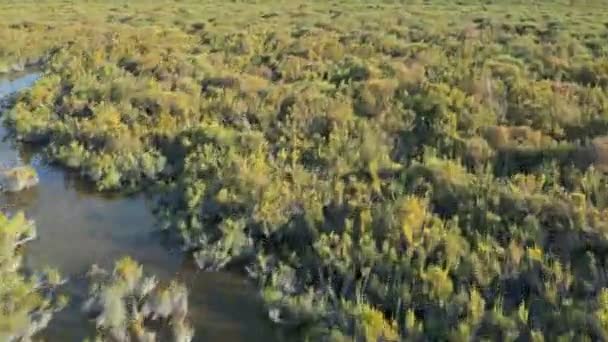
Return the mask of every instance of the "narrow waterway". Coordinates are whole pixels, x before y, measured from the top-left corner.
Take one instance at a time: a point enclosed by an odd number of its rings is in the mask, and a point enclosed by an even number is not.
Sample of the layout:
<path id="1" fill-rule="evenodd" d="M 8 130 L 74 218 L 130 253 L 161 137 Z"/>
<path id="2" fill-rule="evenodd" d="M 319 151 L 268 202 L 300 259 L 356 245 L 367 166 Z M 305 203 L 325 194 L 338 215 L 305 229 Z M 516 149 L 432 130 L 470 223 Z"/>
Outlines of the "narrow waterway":
<path id="1" fill-rule="evenodd" d="M 70 280 L 64 289 L 71 298 L 70 306 L 56 315 L 43 337 L 47 341 L 80 341 L 94 330 L 79 311 L 87 289 L 82 276 L 93 263 L 110 269 L 114 261 L 127 254 L 142 264 L 146 272 L 162 278 L 177 277 L 189 287 L 191 319 L 196 329 L 194 341 L 272 341 L 276 339 L 259 301 L 254 288 L 242 276 L 227 272 L 202 273 L 197 271 L 184 257 L 182 253 L 165 243 L 163 236 L 156 228 L 149 202 L 143 194 L 129 197 L 97 193 L 72 174 L 46 162 L 42 155 L 14 142 L 9 136 L 5 128 L 0 126 L 0 165 L 5 167 L 26 164 L 34 165 L 40 177 L 40 184 L 36 187 L 17 194 L 0 194 L 0 207 L 6 212 L 11 213 L 22 210 L 37 223 L 38 239 L 28 244 L 25 252 L 26 267 L 36 269 L 48 266 L 55 267 Z M 38 72 L 4 77 L 0 76 L 0 99 L 32 85 L 39 76 Z"/>

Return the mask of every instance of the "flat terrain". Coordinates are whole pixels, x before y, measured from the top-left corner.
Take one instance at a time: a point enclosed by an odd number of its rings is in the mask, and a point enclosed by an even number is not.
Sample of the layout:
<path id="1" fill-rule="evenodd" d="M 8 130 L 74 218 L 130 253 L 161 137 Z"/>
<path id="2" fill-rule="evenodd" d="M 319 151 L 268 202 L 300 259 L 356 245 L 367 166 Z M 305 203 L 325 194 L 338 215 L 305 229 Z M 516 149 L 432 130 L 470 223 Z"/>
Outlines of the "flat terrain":
<path id="1" fill-rule="evenodd" d="M 293 339 L 347 341 L 446 340 L 584 341 L 608 339 L 608 2 L 604 1 L 239 1 L 0 1 L 0 72 L 10 73 L 35 66 L 44 73 L 32 88 L 20 94 L 3 119 L 19 141 L 43 148 L 48 158 L 79 174 L 101 192 L 151 192 L 157 199 L 154 210 L 159 226 L 189 252 L 204 272 L 229 268 L 247 271 L 259 289 L 271 319 Z"/>

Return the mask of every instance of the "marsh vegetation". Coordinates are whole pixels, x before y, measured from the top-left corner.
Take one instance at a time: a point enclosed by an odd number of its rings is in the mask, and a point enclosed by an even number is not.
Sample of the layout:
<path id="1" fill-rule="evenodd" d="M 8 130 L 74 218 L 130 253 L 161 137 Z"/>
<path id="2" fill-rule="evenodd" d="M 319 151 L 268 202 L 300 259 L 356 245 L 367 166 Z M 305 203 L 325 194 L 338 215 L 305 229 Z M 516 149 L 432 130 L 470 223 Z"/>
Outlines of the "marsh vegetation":
<path id="1" fill-rule="evenodd" d="M 103 192 L 149 192 L 155 196 L 154 213 L 160 228 L 194 258 L 201 271 L 236 269 L 246 272 L 258 286 L 270 319 L 293 339 L 344 341 L 451 340 L 608 340 L 608 187 L 608 25 L 605 1 L 483 1 L 241 1 L 111 1 L 65 2 L 51 1 L 1 4 L 0 12 L 7 20 L 0 25 L 0 63 L 6 71 L 41 63 L 44 73 L 32 87 L 16 96 L 3 118 L 18 140 L 44 149 L 47 158 L 77 174 Z M 140 273 L 135 263 L 127 259 L 90 294 L 103 307 L 99 294 L 127 281 L 117 276 L 122 266 Z M 142 313 L 140 305 L 112 299 L 118 319 Z M 126 336 L 135 330 L 102 321 L 99 330 Z M 138 287 L 120 285 L 120 299 Z"/>

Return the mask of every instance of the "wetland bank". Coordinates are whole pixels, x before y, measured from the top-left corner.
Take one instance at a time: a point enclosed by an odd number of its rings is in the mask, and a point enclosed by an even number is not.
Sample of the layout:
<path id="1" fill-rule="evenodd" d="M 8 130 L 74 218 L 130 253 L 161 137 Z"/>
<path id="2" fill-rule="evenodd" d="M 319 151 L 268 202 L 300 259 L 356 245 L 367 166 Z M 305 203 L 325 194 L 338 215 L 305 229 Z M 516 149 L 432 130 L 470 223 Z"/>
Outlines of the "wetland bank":
<path id="1" fill-rule="evenodd" d="M 7 168 L 23 165 L 33 165 L 40 180 L 38 186 L 15 193 L 3 192 L 0 196 L 0 205 L 4 213 L 11 215 L 21 211 L 36 222 L 37 239 L 28 243 L 23 253 L 25 269 L 40 270 L 50 266 L 54 267 L 68 280 L 62 291 L 69 295 L 71 303 L 63 310 L 55 314 L 47 329 L 42 332 L 42 339 L 50 341 L 73 341 L 82 340 L 94 331 L 94 327 L 80 310 L 87 296 L 86 271 L 94 264 L 109 268 L 121 257 L 130 256 L 139 262 L 146 271 L 163 279 L 175 277 L 183 282 L 190 290 L 189 310 L 197 333 L 196 340 L 250 341 L 272 341 L 274 337 L 265 321 L 261 305 L 255 294 L 254 288 L 240 275 L 228 272 L 216 272 L 202 275 L 180 249 L 170 245 L 158 230 L 149 201 L 144 194 L 128 195 L 100 193 L 73 173 L 67 172 L 52 164 L 35 147 L 17 143 L 4 127 L 0 127 L 0 165 Z M 25 71 L 0 76 L 0 101 L 32 86 L 42 73 Z"/>
<path id="2" fill-rule="evenodd" d="M 604 14 L 607 1 L 365 1 L 351 0 L 333 1 L 72 1 L 0 2 L 0 71 L 13 72 L 37 63 L 40 73 L 20 80 L 27 84 L 2 115 L 9 138 L 0 146 L 1 157 L 35 166 L 40 185 L 2 198 L 8 216 L 0 230 L 6 245 L 0 271 L 20 286 L 0 289 L 0 301 L 9 301 L 0 317 L 24 315 L 33 321 L 52 312 L 53 322 L 38 335 L 52 341 L 88 336 L 103 340 L 148 341 L 173 336 L 177 340 L 243 340 L 277 338 L 320 341 L 475 340 L 608 340 L 608 175 L 608 25 Z M 37 299 L 14 304 L 6 294 L 16 289 Z M 32 227 L 17 211 L 36 221 L 37 238 L 22 246 Z M 0 323 L 0 336 L 17 336 L 22 330 Z M 165 331 L 151 329 L 150 320 L 167 327 Z"/>

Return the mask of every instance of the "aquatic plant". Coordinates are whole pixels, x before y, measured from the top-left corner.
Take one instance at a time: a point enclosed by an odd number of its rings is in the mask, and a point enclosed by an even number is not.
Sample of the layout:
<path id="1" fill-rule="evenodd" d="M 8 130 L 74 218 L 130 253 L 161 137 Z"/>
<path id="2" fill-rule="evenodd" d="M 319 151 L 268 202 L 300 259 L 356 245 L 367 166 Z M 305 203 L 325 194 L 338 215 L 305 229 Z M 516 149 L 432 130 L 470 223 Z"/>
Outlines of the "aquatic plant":
<path id="1" fill-rule="evenodd" d="M 10 192 L 17 192 L 29 188 L 36 186 L 38 184 L 39 180 L 36 170 L 30 166 L 19 166 L 9 169 L 0 171 L 0 190 Z"/>
<path id="2" fill-rule="evenodd" d="M 36 237 L 36 229 L 33 222 L 25 218 L 24 214 L 20 212 L 10 217 L 0 212 L 0 339 L 4 341 L 31 341 L 36 334 L 47 327 L 55 312 L 62 309 L 67 304 L 67 299 L 57 293 L 57 287 L 62 284 L 63 280 L 55 270 L 49 269 L 26 276 L 22 269 L 21 256 L 18 249 L 26 243 Z"/>
<path id="3" fill-rule="evenodd" d="M 116 262 L 112 273 L 93 265 L 87 275 L 90 282 L 89 299 L 83 304 L 83 310 L 95 323 L 97 329 L 96 340 L 107 341 L 164 341 L 187 342 L 192 340 L 194 332 L 187 320 L 188 308 L 187 289 L 176 281 L 162 286 L 154 276 L 145 276 L 142 266 L 129 257 L 124 257 Z"/>

